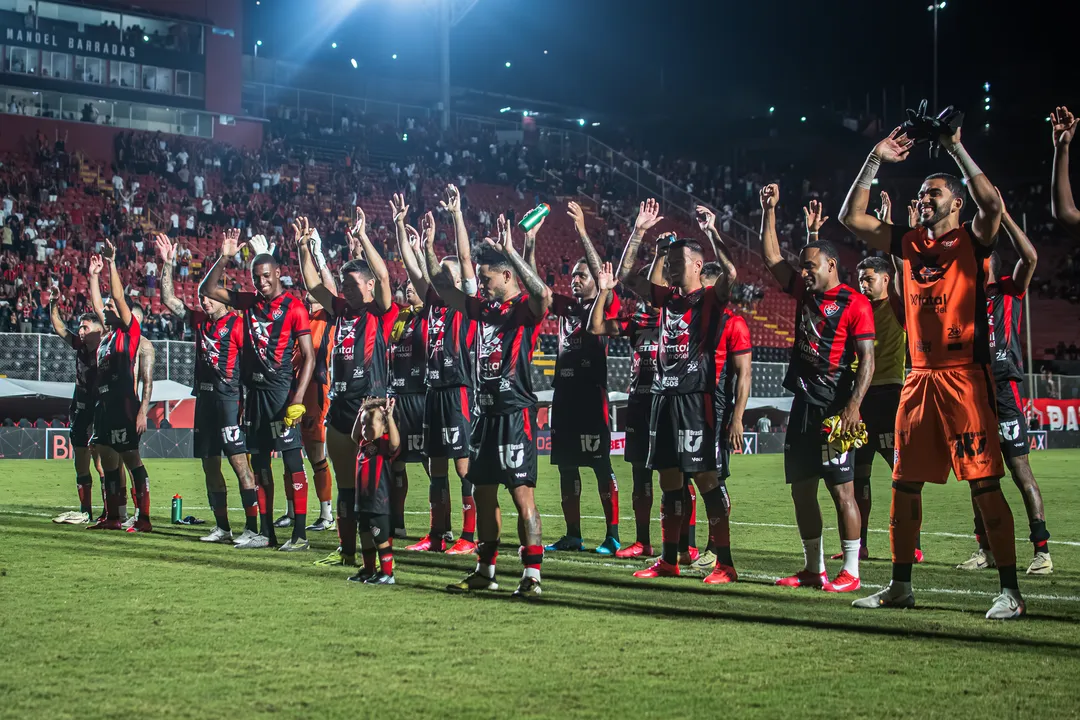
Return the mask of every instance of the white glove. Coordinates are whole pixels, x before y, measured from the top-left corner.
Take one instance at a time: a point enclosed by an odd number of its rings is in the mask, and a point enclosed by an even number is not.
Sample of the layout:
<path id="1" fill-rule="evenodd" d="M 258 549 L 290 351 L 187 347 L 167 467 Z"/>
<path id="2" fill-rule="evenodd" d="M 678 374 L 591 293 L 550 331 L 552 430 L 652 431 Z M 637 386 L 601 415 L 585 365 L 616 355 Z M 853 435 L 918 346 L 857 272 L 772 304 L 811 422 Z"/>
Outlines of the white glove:
<path id="1" fill-rule="evenodd" d="M 252 237 L 249 241 L 249 245 L 255 255 L 270 253 L 267 240 L 264 235 L 259 234 Z"/>
<path id="2" fill-rule="evenodd" d="M 317 229 L 313 229 L 310 240 L 310 249 L 317 268 L 321 273 L 326 267 L 326 260 L 323 254 L 321 237 Z"/>

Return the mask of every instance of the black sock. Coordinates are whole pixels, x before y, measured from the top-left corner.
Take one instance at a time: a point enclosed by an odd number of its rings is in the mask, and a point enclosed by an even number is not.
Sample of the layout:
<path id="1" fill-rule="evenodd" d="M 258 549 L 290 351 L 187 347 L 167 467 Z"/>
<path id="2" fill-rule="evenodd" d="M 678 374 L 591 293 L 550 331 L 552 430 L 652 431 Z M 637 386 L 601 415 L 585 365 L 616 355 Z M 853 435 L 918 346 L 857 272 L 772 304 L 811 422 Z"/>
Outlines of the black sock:
<path id="1" fill-rule="evenodd" d="M 998 565 L 998 570 L 1001 589 L 1007 589 L 1018 590 L 1018 586 L 1017 569 L 1016 565 L 1002 566 Z"/>
<path id="2" fill-rule="evenodd" d="M 240 491 L 241 501 L 245 511 L 245 530 L 258 534 L 258 494 L 255 487 L 249 489 L 241 488 Z"/>
<path id="3" fill-rule="evenodd" d="M 217 526 L 224 531 L 231 531 L 228 515 L 227 500 L 227 491 L 215 491 L 210 493 L 210 502 Z"/>
<path id="4" fill-rule="evenodd" d="M 80 502 L 80 511 L 87 514 L 88 516 L 92 514 L 92 476 L 89 474 L 77 476 L 77 485 Z"/>
<path id="5" fill-rule="evenodd" d="M 892 566 L 892 580 L 895 582 L 911 582 L 912 570 L 913 565 L 910 563 L 894 563 Z"/>
<path id="6" fill-rule="evenodd" d="M 1034 551 L 1037 553 L 1041 552 L 1048 553 L 1048 542 L 1050 535 L 1046 528 L 1046 524 L 1044 520 L 1035 520 L 1030 523 L 1030 532 L 1029 539 L 1032 543 L 1034 547 Z"/>

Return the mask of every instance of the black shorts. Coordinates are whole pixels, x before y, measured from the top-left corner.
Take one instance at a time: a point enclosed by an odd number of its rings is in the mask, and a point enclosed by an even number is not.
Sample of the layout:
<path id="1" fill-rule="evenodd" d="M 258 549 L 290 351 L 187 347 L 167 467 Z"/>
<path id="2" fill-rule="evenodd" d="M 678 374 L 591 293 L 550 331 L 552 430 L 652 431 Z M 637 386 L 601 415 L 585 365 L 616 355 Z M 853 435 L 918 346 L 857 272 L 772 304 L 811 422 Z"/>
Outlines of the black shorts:
<path id="1" fill-rule="evenodd" d="M 880 454 L 891 468 L 894 461 L 894 440 L 896 416 L 898 410 L 902 385 L 898 384 L 870 386 L 860 406 L 860 413 L 868 434 L 868 444 L 855 450 L 855 468 L 868 468 L 872 465 L 875 454 Z"/>
<path id="2" fill-rule="evenodd" d="M 715 416 L 712 397 L 708 393 L 676 395 L 658 395 L 654 397 L 649 423 L 650 441 L 647 465 L 652 470 L 678 469 L 685 473 L 716 471 L 717 467 Z"/>
<path id="3" fill-rule="evenodd" d="M 74 401 L 71 405 L 69 438 L 74 448 L 84 448 L 89 447 L 93 430 L 93 420 L 94 410 L 91 404 L 80 401 Z"/>
<path id="4" fill-rule="evenodd" d="M 424 432 L 423 445 L 426 456 L 430 458 L 468 458 L 471 454 L 470 441 L 475 415 L 471 390 L 464 386 L 446 388 L 430 388 L 426 394 L 423 425 Z"/>
<path id="5" fill-rule="evenodd" d="M 247 452 L 246 436 L 240 424 L 240 416 L 241 404 L 239 395 L 229 396 L 210 391 L 202 391 L 197 395 L 194 415 L 193 456 L 199 459 L 224 456 L 229 457 Z"/>
<path id="6" fill-rule="evenodd" d="M 631 463 L 645 463 L 648 457 L 649 443 L 649 427 L 653 395 L 649 394 L 633 395 L 628 398 L 625 427 L 625 442 L 624 459 Z"/>
<path id="7" fill-rule="evenodd" d="M 390 486 L 391 482 L 389 472 L 383 472 L 373 478 L 366 477 L 367 473 L 360 473 L 357 479 L 356 500 L 355 510 L 360 515 L 388 515 L 390 511 Z M 390 460 L 385 460 L 387 468 Z M 366 528 L 361 527 L 361 532 Z"/>
<path id="8" fill-rule="evenodd" d="M 302 448 L 301 428 L 299 423 L 289 428 L 283 421 L 288 407 L 291 391 L 289 387 L 278 388 L 248 387 L 245 396 L 243 410 L 243 424 L 248 449 L 251 454 L 269 454 L 275 451 L 281 452 Z"/>
<path id="9" fill-rule="evenodd" d="M 354 425 L 362 407 L 365 398 L 345 398 L 340 396 L 331 399 L 327 415 L 326 424 L 345 435 L 351 436 Z"/>
<path id="10" fill-rule="evenodd" d="M 104 394 L 100 394 L 95 405 L 93 424 L 94 432 L 90 444 L 108 447 L 117 452 L 128 452 L 139 448 L 141 436 L 136 429 L 136 420 L 139 409 L 139 402 L 132 387 L 131 393 Z"/>
<path id="11" fill-rule="evenodd" d="M 408 463 L 424 462 L 424 416 L 426 400 L 426 394 L 417 393 L 392 396 L 396 399 L 394 417 L 400 435 L 401 451 L 397 457 L 398 461 Z"/>
<path id="12" fill-rule="evenodd" d="M 478 415 L 471 436 L 472 450 L 468 478 L 474 485 L 504 485 L 510 488 L 525 486 L 535 488 L 537 479 L 537 457 L 532 408 L 526 408 L 503 415 Z"/>
<path id="13" fill-rule="evenodd" d="M 556 391 L 550 411 L 551 439 L 551 464 L 559 466 L 588 467 L 604 462 L 609 462 L 611 441 L 608 413 L 607 393 L 605 388 L 595 387 L 577 391 L 568 390 Z"/>
<path id="14" fill-rule="evenodd" d="M 1008 380 L 1003 382 L 998 382 L 996 388 L 996 399 L 999 428 L 1000 443 L 1003 457 L 1007 460 L 1028 455 L 1031 451 L 1026 420 L 1021 408 L 1022 400 L 1022 383 L 1014 380 Z"/>
<path id="15" fill-rule="evenodd" d="M 719 479 L 723 480 L 730 477 L 730 460 L 732 452 L 728 438 L 728 430 L 730 423 L 730 417 L 726 418 L 718 418 L 716 422 L 715 437 L 716 435 L 716 469 Z"/>
<path id="16" fill-rule="evenodd" d="M 792 403 L 788 427 L 785 437 L 784 460 L 786 483 L 794 483 L 822 479 L 829 485 L 837 485 L 854 481 L 854 451 L 849 451 L 839 455 L 826 441 L 826 435 L 822 430 L 824 420 L 839 413 L 844 404 L 836 403 L 828 408 L 809 404 L 799 398 L 795 398 Z"/>

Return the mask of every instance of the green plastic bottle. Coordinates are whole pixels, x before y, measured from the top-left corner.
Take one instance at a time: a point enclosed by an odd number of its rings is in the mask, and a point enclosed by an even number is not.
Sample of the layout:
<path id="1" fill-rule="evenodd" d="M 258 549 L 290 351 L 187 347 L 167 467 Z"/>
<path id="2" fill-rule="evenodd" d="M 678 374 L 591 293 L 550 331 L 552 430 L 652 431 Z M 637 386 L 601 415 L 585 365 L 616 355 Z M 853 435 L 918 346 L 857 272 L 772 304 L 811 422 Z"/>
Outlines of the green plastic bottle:
<path id="1" fill-rule="evenodd" d="M 183 515 L 182 500 L 182 496 L 178 494 L 173 496 L 171 506 L 171 517 L 172 523 L 177 524 L 181 523 Z"/>
<path id="2" fill-rule="evenodd" d="M 519 227 L 526 232 L 530 231 L 546 217 L 550 212 L 550 207 L 547 203 L 542 203 L 532 210 L 525 214 L 519 222 Z"/>

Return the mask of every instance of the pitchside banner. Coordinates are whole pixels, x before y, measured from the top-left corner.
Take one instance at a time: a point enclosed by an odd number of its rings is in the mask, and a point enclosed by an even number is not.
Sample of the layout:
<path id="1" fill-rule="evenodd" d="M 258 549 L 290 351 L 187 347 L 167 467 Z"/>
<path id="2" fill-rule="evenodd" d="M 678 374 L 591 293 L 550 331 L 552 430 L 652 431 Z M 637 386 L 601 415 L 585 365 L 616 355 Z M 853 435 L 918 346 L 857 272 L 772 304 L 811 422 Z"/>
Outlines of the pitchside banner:
<path id="1" fill-rule="evenodd" d="M 1080 431 L 1080 400 L 1032 399 L 1032 403 L 1042 429 L 1050 431 Z"/>

